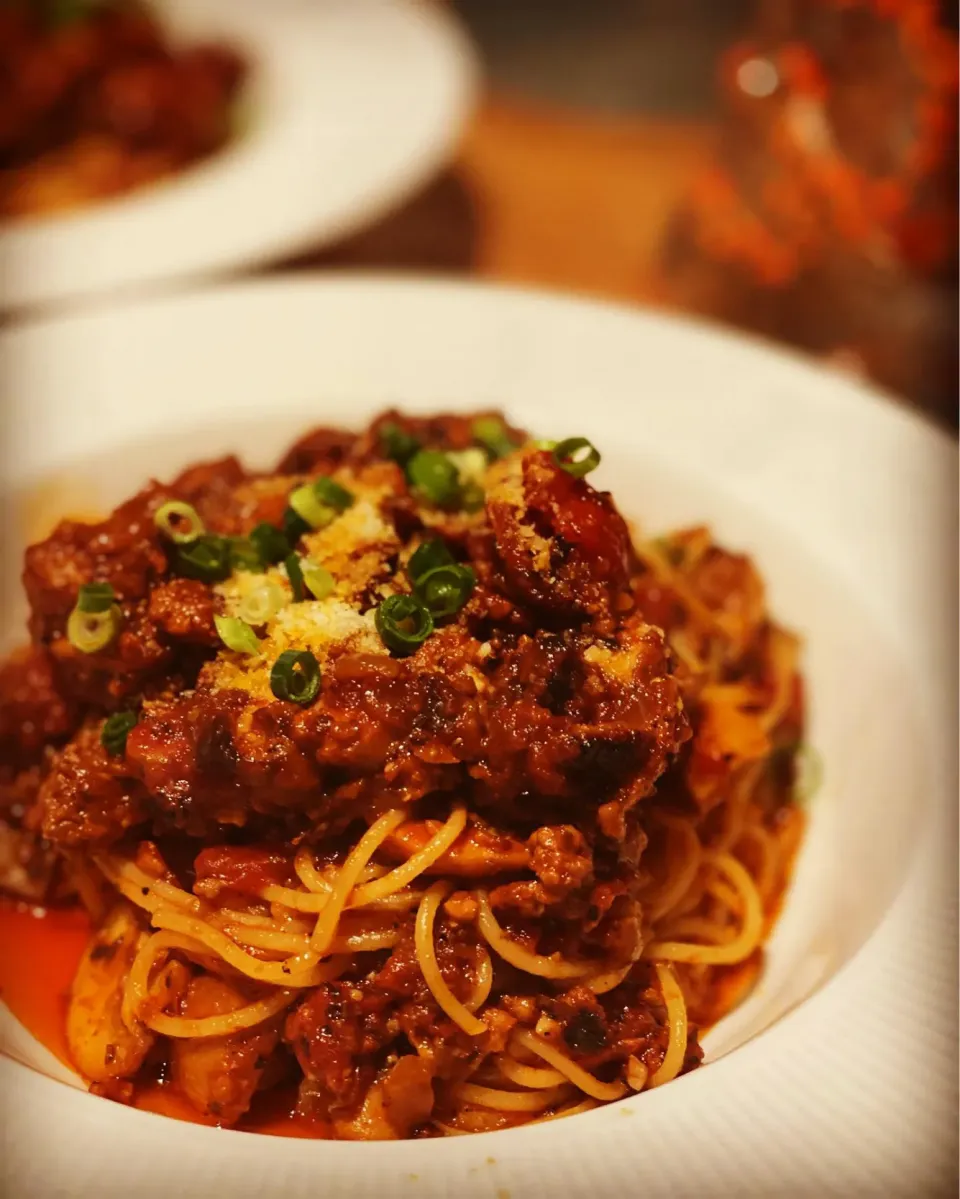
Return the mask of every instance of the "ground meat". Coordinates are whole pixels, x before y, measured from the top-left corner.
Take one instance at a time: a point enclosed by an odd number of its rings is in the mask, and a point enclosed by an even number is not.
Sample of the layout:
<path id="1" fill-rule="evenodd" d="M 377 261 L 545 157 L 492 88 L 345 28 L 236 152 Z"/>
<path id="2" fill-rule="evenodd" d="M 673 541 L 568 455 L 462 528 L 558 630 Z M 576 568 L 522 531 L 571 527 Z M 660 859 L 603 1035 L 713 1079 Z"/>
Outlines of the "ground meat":
<path id="1" fill-rule="evenodd" d="M 146 598 L 150 588 L 167 570 L 167 558 L 153 520 L 153 514 L 160 505 L 172 496 L 156 484 L 152 484 L 114 511 L 105 521 L 91 524 L 67 520 L 61 522 L 47 539 L 26 550 L 23 583 L 31 609 L 30 628 L 35 638 L 47 642 L 63 636 L 67 618 L 75 605 L 79 586 L 96 580 L 111 584 L 123 608 Z"/>
<path id="2" fill-rule="evenodd" d="M 277 465 L 277 472 L 287 475 L 328 473 L 342 464 L 358 440 L 356 435 L 339 429 L 320 427 L 310 431 L 295 442 L 286 452 Z"/>
<path id="3" fill-rule="evenodd" d="M 215 604 L 211 587 L 199 581 L 182 578 L 176 578 L 155 587 L 150 595 L 147 611 L 150 620 L 164 639 L 182 641 L 210 647 L 220 644 L 214 623 Z"/>
<path id="4" fill-rule="evenodd" d="M 0 665 L 0 761 L 7 768 L 22 768 L 37 762 L 45 747 L 63 740 L 74 729 L 77 716 L 75 705 L 62 694 L 56 677 L 54 660 L 42 646 L 34 645 L 17 650 Z"/>
<path id="5" fill-rule="evenodd" d="M 288 1016 L 284 1036 L 296 1055 L 306 1079 L 301 1095 L 301 1109 L 308 1115 L 342 1117 L 354 1112 L 382 1066 L 385 1051 L 409 1053 L 412 1047 L 429 1066 L 431 1077 L 450 1079 L 465 1075 L 479 1054 L 489 1051 L 488 1037 L 469 1037 L 440 1010 L 420 971 L 411 936 L 405 936 L 377 974 L 352 982 L 331 982 L 314 989 Z M 473 930 L 457 930 L 441 924 L 437 931 L 436 948 L 438 962 L 446 982 L 463 999 L 469 993 L 477 962 Z"/>
<path id="6" fill-rule="evenodd" d="M 531 853 L 531 867 L 545 888 L 561 897 L 585 884 L 591 878 L 593 866 L 592 854 L 582 833 L 570 825 L 558 826 L 543 826 L 532 834 L 528 843 Z"/>
<path id="7" fill-rule="evenodd" d="M 666 1052 L 669 1039 L 665 1010 L 658 990 L 653 984 L 651 967 L 638 966 L 627 981 L 603 996 L 597 996 L 586 986 L 575 986 L 554 999 L 549 1006 L 553 1018 L 559 1022 L 564 1050 L 586 1069 L 601 1076 L 616 1076 L 628 1057 L 635 1057 L 646 1065 L 650 1074 L 658 1069 Z M 692 1027 L 688 1035 L 688 1053 L 681 1073 L 698 1064 L 702 1054 L 697 1044 L 696 1029 Z"/>
<path id="8" fill-rule="evenodd" d="M 500 483 L 488 495 L 487 508 L 508 585 L 519 597 L 541 609 L 568 619 L 589 618 L 601 629 L 613 628 L 617 606 L 628 584 L 629 531 L 608 495 L 596 491 L 583 479 L 576 479 L 554 463 L 550 454 L 543 452 L 526 455 L 519 464 L 510 459 Z"/>
<path id="9" fill-rule="evenodd" d="M 51 841 L 64 846 L 74 846 L 82 843 L 105 844 L 112 842 L 145 819 L 146 809 L 142 790 L 127 772 L 122 758 L 110 757 L 101 744 L 99 722 L 86 725 L 59 755 L 40 789 L 38 799 L 44 835 Z"/>

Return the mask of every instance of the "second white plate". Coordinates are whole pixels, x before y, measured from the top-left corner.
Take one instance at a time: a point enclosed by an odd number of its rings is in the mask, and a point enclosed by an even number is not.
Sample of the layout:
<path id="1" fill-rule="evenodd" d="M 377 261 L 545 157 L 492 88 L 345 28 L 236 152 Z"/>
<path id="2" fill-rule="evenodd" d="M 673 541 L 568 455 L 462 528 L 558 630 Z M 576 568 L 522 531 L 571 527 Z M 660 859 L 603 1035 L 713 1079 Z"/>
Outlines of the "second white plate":
<path id="1" fill-rule="evenodd" d="M 252 64 L 242 104 L 244 130 L 223 151 L 166 182 L 62 216 L 29 219 L 0 229 L 0 311 L 75 301 L 137 287 L 244 267 L 310 246 L 331 244 L 378 218 L 417 188 L 448 157 L 471 107 L 477 71 L 468 41 L 439 7 L 381 0 L 155 0 L 161 14 L 175 32 L 188 38 L 211 37 L 240 46 Z"/>

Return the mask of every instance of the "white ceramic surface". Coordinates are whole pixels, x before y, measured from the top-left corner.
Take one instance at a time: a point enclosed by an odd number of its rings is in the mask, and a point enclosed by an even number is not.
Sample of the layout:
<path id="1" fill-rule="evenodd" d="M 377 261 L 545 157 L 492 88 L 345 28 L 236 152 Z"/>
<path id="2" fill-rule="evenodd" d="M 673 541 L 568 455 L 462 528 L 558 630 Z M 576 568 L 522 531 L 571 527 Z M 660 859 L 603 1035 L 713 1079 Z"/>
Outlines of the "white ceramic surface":
<path id="1" fill-rule="evenodd" d="M 237 44 L 249 58 L 252 70 L 239 106 L 240 133 L 225 149 L 169 180 L 75 212 L 0 225 L 0 310 L 77 301 L 239 268 L 337 241 L 379 218 L 402 201 L 441 166 L 453 148 L 473 101 L 477 70 L 470 44 L 442 7 L 409 0 L 152 0 L 171 30 L 187 39 L 208 36 Z"/>
<path id="2" fill-rule="evenodd" d="M 945 437 L 880 397 L 806 362 L 712 329 L 627 309 L 504 289 L 411 281 L 329 277 L 243 286 L 25 327 L 0 337 L 8 397 L 4 445 L 4 620 L 14 621 L 18 549 L 54 507 L 96 509 L 190 460 L 234 449 L 265 465 L 297 431 L 317 422 L 359 423 L 387 403 L 423 410 L 499 404 L 542 435 L 587 434 L 605 454 L 598 476 L 629 515 L 648 528 L 706 519 L 723 540 L 756 556 L 777 614 L 805 634 L 812 729 L 827 770 L 765 976 L 750 1001 L 709 1034 L 706 1067 L 661 1089 L 586 1115 L 515 1131 L 441 1141 L 362 1145 L 292 1141 L 193 1127 L 109 1104 L 42 1075 L 52 1065 L 6 1012 L 0 1020 L 0 1043 L 33 1069 L 0 1058 L 9 1147 L 4 1166 L 14 1195 L 254 1196 L 533 1196 L 936 1195 L 949 1193 L 956 1160 L 955 882 L 956 878 L 956 449 Z"/>

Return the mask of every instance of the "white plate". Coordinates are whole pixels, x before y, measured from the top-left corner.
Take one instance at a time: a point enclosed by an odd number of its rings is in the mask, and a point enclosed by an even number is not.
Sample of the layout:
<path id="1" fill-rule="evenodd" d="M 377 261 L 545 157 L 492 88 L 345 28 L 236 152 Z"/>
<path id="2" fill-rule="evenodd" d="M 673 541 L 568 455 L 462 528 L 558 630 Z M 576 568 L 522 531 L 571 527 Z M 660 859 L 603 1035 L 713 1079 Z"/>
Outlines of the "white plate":
<path id="1" fill-rule="evenodd" d="M 707 518 L 722 539 L 755 554 L 770 588 L 773 610 L 806 634 L 813 739 L 825 756 L 827 783 L 813 805 L 808 836 L 764 979 L 751 1000 L 707 1038 L 707 1067 L 659 1090 L 582 1116 L 508 1132 L 440 1141 L 361 1145 L 281 1140 L 185 1125 L 107 1103 L 41 1076 L 46 1059 L 7 1015 L 5 1045 L 36 1066 L 0 1065 L 9 1103 L 7 1169 L 16 1195 L 252 1196 L 557 1195 L 930 1195 L 943 1193 L 953 1171 L 955 1076 L 953 893 L 955 889 L 955 448 L 941 435 L 880 397 L 795 358 L 708 328 L 626 309 L 497 288 L 337 277 L 249 285 L 20 329 L 2 339 L 12 405 L 5 440 L 14 501 L 4 544 L 15 551 L 40 496 L 76 507 L 116 501 L 151 472 L 163 476 L 190 459 L 235 447 L 266 464 L 294 432 L 318 421 L 361 422 L 388 402 L 423 410 L 498 404 L 544 435 L 588 434 L 605 452 L 598 477 L 647 527 Z M 4 561 L 2 578 L 15 585 L 15 554 Z"/>
<path id="2" fill-rule="evenodd" d="M 168 180 L 72 213 L 21 221 L 0 229 L 0 310 L 70 302 L 111 292 L 237 268 L 339 240 L 383 215 L 436 171 L 451 152 L 473 101 L 477 71 L 472 49 L 454 22 L 439 6 L 391 0 L 153 0 L 166 24 L 187 39 L 210 36 L 241 46 L 252 66 L 240 105 L 241 133 L 220 152 Z"/>

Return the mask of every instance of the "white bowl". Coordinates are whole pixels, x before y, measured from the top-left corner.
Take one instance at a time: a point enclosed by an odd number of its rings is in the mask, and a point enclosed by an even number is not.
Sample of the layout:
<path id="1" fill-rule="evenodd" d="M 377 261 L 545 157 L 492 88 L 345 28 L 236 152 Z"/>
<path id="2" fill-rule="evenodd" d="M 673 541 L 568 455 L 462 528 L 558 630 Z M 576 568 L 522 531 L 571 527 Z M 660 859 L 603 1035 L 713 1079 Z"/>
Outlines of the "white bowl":
<path id="1" fill-rule="evenodd" d="M 59 304 L 248 266 L 301 249 L 331 244 L 374 221 L 414 192 L 449 156 L 472 105 L 478 71 L 471 47 L 453 20 L 441 7 L 402 0 L 154 0 L 165 23 L 178 38 L 218 38 L 241 48 L 251 65 L 241 102 L 239 135 L 219 152 L 170 179 L 74 212 L 22 220 L 0 228 L 0 310 Z"/>
<path id="2" fill-rule="evenodd" d="M 53 1064 L 7 1013 L 0 1030 L 5 1047 L 34 1068 L 0 1062 L 0 1082 L 11 1096 L 7 1168 L 19 1194 L 116 1194 L 255 1195 L 562 1195 L 935 1194 L 951 1176 L 955 1082 L 952 895 L 955 881 L 955 449 L 944 436 L 877 395 L 801 360 L 710 328 L 622 308 L 497 288 L 412 281 L 328 277 L 247 285 L 20 328 L 0 340 L 7 376 L 5 610 L 11 613 L 21 545 L 55 507 L 99 508 L 194 459 L 233 450 L 268 464 L 294 434 L 315 422 L 359 424 L 388 403 L 421 411 L 496 405 L 542 435 L 587 434 L 605 454 L 597 480 L 612 489 L 622 509 L 649 528 L 707 519 L 722 540 L 756 556 L 778 616 L 805 634 L 813 742 L 825 757 L 825 785 L 812 804 L 807 838 L 762 981 L 747 1003 L 708 1035 L 706 1067 L 664 1088 L 570 1120 L 447 1141 L 367 1144 L 292 1141 L 191 1126 L 106 1103 L 52 1080 Z"/>

